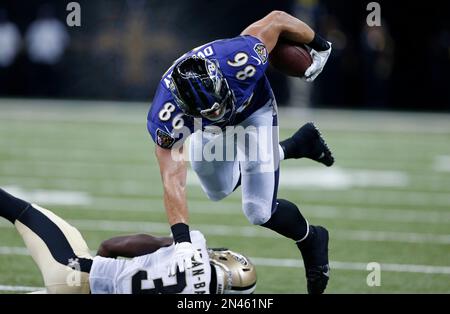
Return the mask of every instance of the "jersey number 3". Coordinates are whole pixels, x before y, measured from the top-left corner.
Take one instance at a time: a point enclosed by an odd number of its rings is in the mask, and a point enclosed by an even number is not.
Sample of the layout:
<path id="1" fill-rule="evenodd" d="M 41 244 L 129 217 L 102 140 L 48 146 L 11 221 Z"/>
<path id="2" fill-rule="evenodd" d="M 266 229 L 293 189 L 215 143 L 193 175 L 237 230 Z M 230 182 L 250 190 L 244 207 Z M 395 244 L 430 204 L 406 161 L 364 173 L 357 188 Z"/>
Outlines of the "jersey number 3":
<path id="1" fill-rule="evenodd" d="M 186 273 L 177 271 L 176 275 L 177 283 L 173 285 L 169 285 L 165 286 L 161 278 L 155 279 L 153 280 L 154 288 L 144 289 L 143 290 L 142 285 L 143 281 L 148 281 L 148 275 L 146 271 L 140 269 L 132 278 L 132 294 L 174 294 L 181 293 L 185 289 L 186 285 Z"/>

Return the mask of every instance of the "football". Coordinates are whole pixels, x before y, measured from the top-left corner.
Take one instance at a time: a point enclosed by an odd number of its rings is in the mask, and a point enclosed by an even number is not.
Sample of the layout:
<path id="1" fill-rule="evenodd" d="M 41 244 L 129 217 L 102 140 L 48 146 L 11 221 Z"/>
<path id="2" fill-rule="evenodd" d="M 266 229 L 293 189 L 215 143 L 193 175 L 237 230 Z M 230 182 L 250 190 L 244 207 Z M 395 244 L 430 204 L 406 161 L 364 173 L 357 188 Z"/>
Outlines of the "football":
<path id="1" fill-rule="evenodd" d="M 275 47 L 271 52 L 269 56 L 269 60 L 271 65 L 277 70 L 289 76 L 299 77 L 303 77 L 306 70 L 311 65 L 313 61 L 311 56 L 307 47 L 301 44 L 294 43 L 286 41 L 279 41 Z"/>

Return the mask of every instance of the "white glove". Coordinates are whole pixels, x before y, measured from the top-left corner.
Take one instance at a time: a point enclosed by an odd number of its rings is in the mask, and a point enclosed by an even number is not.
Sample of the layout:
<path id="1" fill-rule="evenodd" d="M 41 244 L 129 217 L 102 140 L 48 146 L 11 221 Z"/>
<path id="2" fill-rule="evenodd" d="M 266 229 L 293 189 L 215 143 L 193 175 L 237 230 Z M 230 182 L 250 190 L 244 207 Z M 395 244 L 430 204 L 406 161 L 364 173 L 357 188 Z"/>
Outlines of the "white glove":
<path id="1" fill-rule="evenodd" d="M 329 42 L 330 47 L 328 50 L 322 51 L 319 52 L 313 49 L 311 49 L 310 53 L 312 57 L 313 61 L 313 62 L 309 68 L 305 71 L 305 75 L 304 78 L 305 78 L 307 82 L 311 82 L 315 80 L 315 79 L 322 71 L 331 53 L 332 48 L 331 47 L 331 43 Z"/>
<path id="2" fill-rule="evenodd" d="M 184 272 L 186 268 L 187 269 L 192 268 L 192 256 L 195 261 L 200 263 L 202 262 L 201 257 L 198 251 L 193 248 L 192 243 L 188 242 L 183 242 L 179 243 L 176 243 L 175 248 L 170 265 L 169 264 L 168 275 L 173 277 L 176 273 L 178 268 L 180 272 Z"/>

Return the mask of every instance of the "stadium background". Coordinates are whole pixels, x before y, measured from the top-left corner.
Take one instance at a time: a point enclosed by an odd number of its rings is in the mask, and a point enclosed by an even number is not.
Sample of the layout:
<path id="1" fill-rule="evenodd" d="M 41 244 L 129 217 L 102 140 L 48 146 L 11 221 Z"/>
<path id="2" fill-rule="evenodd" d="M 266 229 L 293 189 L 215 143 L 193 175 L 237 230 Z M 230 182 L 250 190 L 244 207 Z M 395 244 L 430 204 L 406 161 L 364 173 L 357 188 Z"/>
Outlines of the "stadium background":
<path id="1" fill-rule="evenodd" d="M 67 27 L 67 1 L 1 1 L 0 8 L 0 186 L 49 208 L 69 220 L 82 231 L 93 251 L 103 239 L 120 233 L 143 232 L 166 234 L 168 230 L 161 198 L 162 191 L 152 143 L 145 129 L 146 112 L 161 74 L 180 54 L 207 41 L 236 35 L 247 25 L 274 9 L 283 9 L 303 19 L 334 43 L 333 54 L 320 78 L 313 84 L 286 77 L 270 68 L 269 75 L 280 104 L 281 136 L 287 136 L 306 121 L 316 120 L 335 152 L 337 163 L 329 170 L 308 161 L 290 161 L 283 164 L 280 195 L 297 202 L 311 222 L 326 225 L 331 231 L 330 257 L 333 262 L 333 277 L 328 291 L 332 293 L 450 292 L 450 92 L 449 88 L 450 56 L 449 10 L 444 2 L 432 1 L 400 4 L 381 0 L 382 27 L 367 27 L 367 1 L 300 0 L 296 1 L 173 1 L 81 1 L 81 27 Z M 305 285 L 301 260 L 292 244 L 247 223 L 240 209 L 239 191 L 223 202 L 211 203 L 203 195 L 194 176 L 189 175 L 189 200 L 192 224 L 204 232 L 211 246 L 227 246 L 251 256 L 258 266 L 258 292 L 304 293 Z M 5 221 L 0 221 L 0 292 L 24 292 L 43 285 L 38 272 L 28 255 L 19 237 Z M 366 283 L 368 262 L 381 263 L 381 286 L 371 287 Z M 38 19 L 56 22 L 39 34 L 33 27 Z M 45 42 L 44 48 L 35 46 L 36 42 Z"/>

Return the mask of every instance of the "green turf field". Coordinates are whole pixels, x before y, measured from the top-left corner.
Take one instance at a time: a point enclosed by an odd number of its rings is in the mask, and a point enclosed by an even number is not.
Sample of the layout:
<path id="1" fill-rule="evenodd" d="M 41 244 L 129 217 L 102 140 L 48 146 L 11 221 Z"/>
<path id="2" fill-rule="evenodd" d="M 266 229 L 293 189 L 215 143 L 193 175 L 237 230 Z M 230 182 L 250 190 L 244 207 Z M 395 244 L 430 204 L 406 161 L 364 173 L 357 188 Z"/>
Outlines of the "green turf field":
<path id="1" fill-rule="evenodd" d="M 281 138 L 287 136 L 309 119 L 316 121 L 337 159 L 335 166 L 328 168 L 308 160 L 283 161 L 279 196 L 295 202 L 311 223 L 325 225 L 330 231 L 331 278 L 327 293 L 450 293 L 450 115 L 336 111 L 284 111 L 280 112 Z M 161 199 L 162 191 L 159 172 L 153 152 L 154 145 L 146 130 L 147 107 L 143 104 L 91 103 L 60 101 L 0 100 L 0 186 L 47 207 L 80 229 L 91 249 L 95 250 L 102 240 L 115 235 L 141 231 L 166 236 L 169 231 Z M 192 227 L 203 231 L 211 247 L 227 247 L 250 256 L 257 266 L 258 280 L 257 293 L 305 293 L 306 289 L 301 259 L 294 244 L 260 227 L 250 225 L 241 211 L 239 190 L 222 202 L 214 203 L 206 199 L 194 176 L 189 175 L 189 202 Z M 14 228 L 0 219 L 0 292 L 13 293 L 28 291 L 43 284 L 37 268 L 24 249 L 24 244 Z M 365 266 L 370 262 L 381 263 L 381 286 L 367 286 L 366 278 L 369 274 Z"/>

